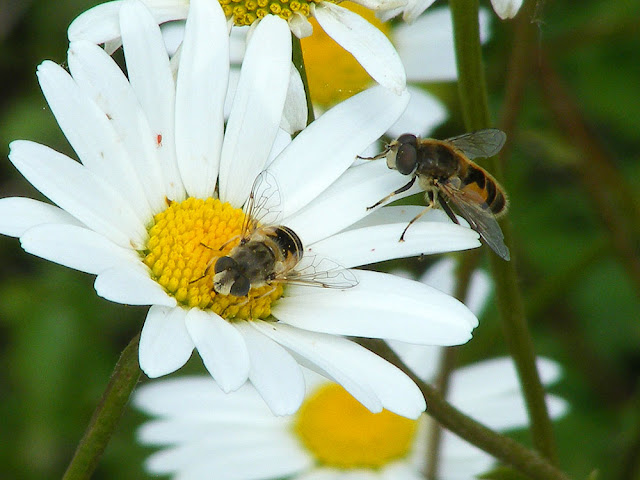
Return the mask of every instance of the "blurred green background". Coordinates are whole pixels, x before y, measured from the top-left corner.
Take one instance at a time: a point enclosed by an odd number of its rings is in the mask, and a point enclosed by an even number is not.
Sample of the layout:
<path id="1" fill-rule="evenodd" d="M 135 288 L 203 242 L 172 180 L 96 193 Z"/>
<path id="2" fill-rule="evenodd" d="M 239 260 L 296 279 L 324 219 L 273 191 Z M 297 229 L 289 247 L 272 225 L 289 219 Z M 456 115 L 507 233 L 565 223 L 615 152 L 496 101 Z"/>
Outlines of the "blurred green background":
<path id="1" fill-rule="evenodd" d="M 519 273 L 537 353 L 561 362 L 566 376 L 553 390 L 571 403 L 571 413 L 556 425 L 562 468 L 574 478 L 585 478 L 595 468 L 607 479 L 640 479 L 640 267 L 640 122 L 640 1 L 568 0 L 540 1 L 526 25 L 534 30 L 529 49 L 522 55 L 530 69 L 523 75 L 522 104 L 505 94 L 522 70 L 510 68 L 516 22 L 492 21 L 493 38 L 485 49 L 490 99 L 497 127 L 509 126 L 509 114 L 519 112 L 508 131 L 512 141 L 506 161 L 504 185 L 510 196 Z M 15 238 L 0 237 L 0 440 L 0 477 L 21 479 L 60 478 L 123 349 L 141 327 L 147 310 L 112 304 L 94 295 L 92 277 L 24 254 Z M 0 196 L 40 196 L 6 160 L 10 140 L 32 139 L 73 156 L 39 90 L 34 69 L 44 58 L 65 64 L 67 26 L 76 15 L 98 2 L 77 0 L 0 1 L 0 192 Z M 143 416 L 128 409 L 93 478 L 100 479 L 146 479 L 141 464 L 146 452 L 134 442 L 134 431 Z M 507 352 L 494 306 L 489 307 L 472 341 L 459 349 L 464 363 Z M 449 105 L 451 119 L 436 132 L 443 138 L 463 131 L 455 84 L 440 84 L 427 87 Z M 431 258 L 401 262 L 418 272 L 427 267 Z M 199 359 L 194 358 L 187 369 L 200 370 Z M 519 432 L 516 438 L 529 443 L 526 433 Z"/>

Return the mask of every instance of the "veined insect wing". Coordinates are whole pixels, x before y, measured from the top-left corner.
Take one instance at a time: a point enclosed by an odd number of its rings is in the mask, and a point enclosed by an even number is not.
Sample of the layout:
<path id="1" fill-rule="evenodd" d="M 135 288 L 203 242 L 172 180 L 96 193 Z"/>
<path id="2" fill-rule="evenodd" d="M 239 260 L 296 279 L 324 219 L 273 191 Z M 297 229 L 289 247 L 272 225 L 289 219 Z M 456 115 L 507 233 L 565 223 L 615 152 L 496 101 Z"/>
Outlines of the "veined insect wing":
<path id="1" fill-rule="evenodd" d="M 328 258 L 318 255 L 305 255 L 293 271 L 289 272 L 280 280 L 288 284 L 311 286 L 326 288 L 345 289 L 354 287 L 359 283 L 354 273 L 349 269 Z"/>
<path id="2" fill-rule="evenodd" d="M 466 192 L 450 186 L 441 186 L 446 193 L 445 197 L 451 201 L 457 208 L 461 216 L 469 223 L 471 228 L 480 234 L 485 242 L 495 253 L 506 261 L 510 261 L 510 253 L 508 248 L 504 242 L 504 236 L 500 227 L 495 217 L 485 202 L 478 202 L 478 199 L 472 199 L 466 198 Z"/>
<path id="3" fill-rule="evenodd" d="M 248 199 L 243 208 L 245 215 L 242 231 L 242 238 L 245 238 L 260 225 L 278 225 L 282 219 L 282 199 L 276 178 L 267 170 L 263 170 L 256 178 L 254 182 Z"/>
<path id="4" fill-rule="evenodd" d="M 447 139 L 446 142 L 451 144 L 460 150 L 470 159 L 481 157 L 486 158 L 496 155 L 502 148 L 506 140 L 506 134 L 502 131 L 498 129 L 483 129 Z"/>

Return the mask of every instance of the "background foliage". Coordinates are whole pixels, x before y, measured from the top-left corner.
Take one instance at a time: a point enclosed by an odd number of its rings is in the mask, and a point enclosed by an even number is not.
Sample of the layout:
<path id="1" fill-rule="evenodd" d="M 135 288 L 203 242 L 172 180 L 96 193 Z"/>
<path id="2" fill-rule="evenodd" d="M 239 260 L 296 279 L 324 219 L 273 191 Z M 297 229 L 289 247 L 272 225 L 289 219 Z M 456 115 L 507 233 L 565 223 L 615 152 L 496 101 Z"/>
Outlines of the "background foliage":
<path id="1" fill-rule="evenodd" d="M 596 467 L 606 479 L 640 479 L 640 269 L 640 201 L 636 193 L 640 188 L 640 37 L 637 33 L 640 1 L 583 0 L 577 9 L 573 0 L 540 1 L 532 18 L 536 31 L 520 109 L 506 162 L 506 188 L 510 195 L 519 272 L 537 352 L 561 362 L 566 374 L 554 391 L 569 400 L 573 411 L 556 425 L 561 467 L 574 478 L 584 478 Z M 15 239 L 0 237 L 0 439 L 0 474 L 5 478 L 60 478 L 81 436 L 121 350 L 141 327 L 146 309 L 115 305 L 95 296 L 91 277 L 24 254 Z M 11 139 L 32 139 L 73 156 L 36 84 L 35 68 L 44 58 L 65 64 L 67 26 L 75 16 L 97 2 L 80 0 L 0 0 L 0 159 L 0 196 L 39 196 L 6 160 Z M 498 125 L 516 106 L 505 101 L 505 88 L 511 79 L 508 60 L 513 47 L 513 22 L 501 22 L 493 18 L 493 37 L 485 51 L 491 105 Z M 143 416 L 129 409 L 94 478 L 145 479 L 141 464 L 146 452 L 134 442 L 134 429 Z M 459 348 L 463 363 L 506 353 L 495 308 L 488 308 L 470 344 Z M 446 137 L 463 131 L 455 84 L 440 84 L 427 87 L 449 105 L 451 119 L 437 131 L 437 136 Z M 427 267 L 430 258 L 401 263 L 417 272 Z M 187 368 L 201 370 L 198 357 Z M 528 443 L 526 432 L 514 434 Z"/>

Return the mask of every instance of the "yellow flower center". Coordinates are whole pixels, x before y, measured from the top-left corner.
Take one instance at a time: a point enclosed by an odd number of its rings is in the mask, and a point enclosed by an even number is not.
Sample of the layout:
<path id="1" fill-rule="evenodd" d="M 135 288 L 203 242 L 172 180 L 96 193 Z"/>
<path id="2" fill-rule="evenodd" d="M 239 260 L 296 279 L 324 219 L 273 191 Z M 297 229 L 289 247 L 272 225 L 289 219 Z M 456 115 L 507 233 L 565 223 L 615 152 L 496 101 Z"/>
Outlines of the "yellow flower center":
<path id="1" fill-rule="evenodd" d="M 353 56 L 326 34 L 313 18 L 309 18 L 313 28 L 313 34 L 301 40 L 304 61 L 309 84 L 309 89 L 313 103 L 324 108 L 328 108 L 368 88 L 373 80 Z M 359 15 L 388 36 L 390 32 L 390 27 L 388 23 L 383 23 L 375 17 L 374 12 L 360 5 L 349 2 L 345 2 L 340 5 Z"/>
<path id="2" fill-rule="evenodd" d="M 171 202 L 166 210 L 154 216 L 154 223 L 149 229 L 149 240 L 144 254 L 144 262 L 150 269 L 155 280 L 182 305 L 186 307 L 210 310 L 227 319 L 247 319 L 266 318 L 271 314 L 271 303 L 282 296 L 283 288 L 281 284 L 266 285 L 251 289 L 247 297 L 217 294 L 213 288 L 214 265 L 217 259 L 229 254 L 233 247 L 239 243 L 244 217 L 243 211 L 217 199 L 209 198 L 205 200 L 194 198 L 189 198 L 181 202 Z"/>
<path id="3" fill-rule="evenodd" d="M 337 468 L 362 468 L 377 469 L 393 461 L 406 457 L 411 449 L 418 422 L 397 415 L 386 410 L 376 414 L 370 412 L 339 385 L 331 383 L 322 386 L 314 394 L 307 398 L 298 412 L 294 428 L 302 442 L 321 465 Z"/>
<path id="4" fill-rule="evenodd" d="M 220 3 L 227 18 L 233 18 L 234 25 L 239 26 L 247 26 L 264 17 L 268 14 L 276 15 L 287 20 L 296 12 L 308 18 L 310 12 L 310 4 L 314 1 L 300 0 L 219 0 Z"/>

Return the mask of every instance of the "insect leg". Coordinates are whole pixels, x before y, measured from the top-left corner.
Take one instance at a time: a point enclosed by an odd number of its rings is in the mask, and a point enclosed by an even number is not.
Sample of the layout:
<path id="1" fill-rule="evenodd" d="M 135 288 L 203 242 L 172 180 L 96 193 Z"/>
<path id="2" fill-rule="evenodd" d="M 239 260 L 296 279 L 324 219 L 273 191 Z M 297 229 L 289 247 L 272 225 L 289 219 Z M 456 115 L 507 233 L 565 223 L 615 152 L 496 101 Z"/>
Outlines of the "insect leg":
<path id="1" fill-rule="evenodd" d="M 433 204 L 430 204 L 416 216 L 410 221 L 403 231 L 400 237 L 399 242 L 404 242 L 404 237 L 407 231 L 412 224 L 423 216 L 425 213 L 433 208 Z"/>
<path id="2" fill-rule="evenodd" d="M 376 207 L 385 202 L 391 198 L 396 195 L 404 192 L 408 190 L 412 187 L 415 182 L 417 177 L 413 176 L 411 180 L 407 184 L 392 192 L 373 205 L 369 207 L 367 207 L 367 211 L 372 209 Z"/>
<path id="3" fill-rule="evenodd" d="M 241 237 L 239 236 L 241 235 L 236 235 L 224 243 L 219 247 L 219 250 L 221 250 L 231 243 L 232 242 Z M 209 248 L 211 247 L 206 247 Z"/>
<path id="4" fill-rule="evenodd" d="M 438 202 L 440 206 L 447 215 L 454 223 L 459 225 L 459 222 L 457 218 L 451 208 L 446 201 L 446 199 L 440 194 L 438 194 Z"/>

